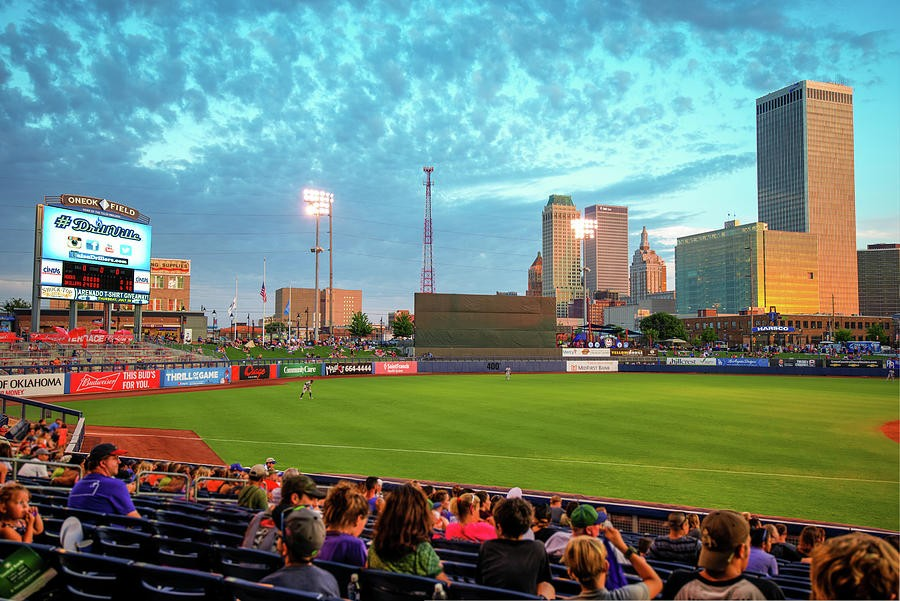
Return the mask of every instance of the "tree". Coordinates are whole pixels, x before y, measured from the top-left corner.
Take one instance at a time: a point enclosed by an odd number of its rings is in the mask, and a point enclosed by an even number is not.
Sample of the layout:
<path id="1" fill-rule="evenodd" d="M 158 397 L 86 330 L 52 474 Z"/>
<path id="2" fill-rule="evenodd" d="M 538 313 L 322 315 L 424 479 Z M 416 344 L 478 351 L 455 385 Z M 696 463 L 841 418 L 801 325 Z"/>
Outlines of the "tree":
<path id="1" fill-rule="evenodd" d="M 392 325 L 392 332 L 394 337 L 403 338 L 411 337 L 414 333 L 414 325 L 408 314 L 402 313 L 395 318 Z"/>
<path id="2" fill-rule="evenodd" d="M 287 329 L 287 327 L 285 323 L 278 321 L 274 321 L 266 324 L 265 329 L 266 334 L 279 334 Z"/>
<path id="3" fill-rule="evenodd" d="M 658 332 L 653 328 L 642 328 L 642 333 L 646 340 L 648 346 L 652 346 L 655 340 L 659 338 Z"/>
<path id="4" fill-rule="evenodd" d="M 640 323 L 640 328 L 643 332 L 649 329 L 655 330 L 658 339 L 663 340 L 673 338 L 687 339 L 687 334 L 683 322 L 673 315 L 663 312 L 659 312 L 642 319 Z"/>
<path id="5" fill-rule="evenodd" d="M 877 341 L 884 345 L 889 344 L 889 338 L 883 326 L 879 323 L 874 323 L 868 327 L 866 331 L 866 340 Z"/>
<path id="6" fill-rule="evenodd" d="M 350 324 L 348 329 L 351 335 L 358 337 L 366 337 L 372 333 L 373 327 L 369 321 L 368 316 L 360 311 L 358 311 L 352 315 Z"/>
<path id="7" fill-rule="evenodd" d="M 5 312 L 10 314 L 14 312 L 12 311 L 17 308 L 30 308 L 31 304 L 27 301 L 23 299 L 19 298 L 11 298 L 4 303 L 3 308 Z"/>
<path id="8" fill-rule="evenodd" d="M 703 329 L 699 337 L 699 338 L 702 343 L 712 343 L 716 342 L 717 338 L 717 332 L 712 328 L 708 327 Z"/>
<path id="9" fill-rule="evenodd" d="M 834 331 L 834 341 L 842 343 L 847 342 L 853 340 L 852 330 L 839 328 Z"/>

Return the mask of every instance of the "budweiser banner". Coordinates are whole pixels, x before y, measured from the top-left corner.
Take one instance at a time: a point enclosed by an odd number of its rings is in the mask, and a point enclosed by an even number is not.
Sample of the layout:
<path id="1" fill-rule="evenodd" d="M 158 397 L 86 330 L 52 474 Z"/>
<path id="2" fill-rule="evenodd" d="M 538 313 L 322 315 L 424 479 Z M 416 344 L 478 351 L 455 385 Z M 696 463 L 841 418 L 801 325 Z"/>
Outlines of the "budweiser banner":
<path id="1" fill-rule="evenodd" d="M 101 372 L 73 372 L 69 374 L 68 387 L 68 394 L 141 391 L 160 388 L 160 370 L 135 370 L 133 371 Z"/>
<path id="2" fill-rule="evenodd" d="M 255 380 L 268 379 L 277 377 L 277 373 L 273 372 L 276 366 L 270 364 L 268 365 L 244 365 L 232 367 L 232 381 L 241 380 Z"/>

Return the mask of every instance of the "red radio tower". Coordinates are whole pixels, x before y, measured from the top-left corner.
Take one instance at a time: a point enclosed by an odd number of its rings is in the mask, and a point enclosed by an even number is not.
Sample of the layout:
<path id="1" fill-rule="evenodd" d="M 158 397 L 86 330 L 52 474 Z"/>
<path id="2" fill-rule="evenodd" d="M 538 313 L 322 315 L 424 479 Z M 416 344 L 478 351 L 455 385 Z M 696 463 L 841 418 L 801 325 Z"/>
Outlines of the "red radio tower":
<path id="1" fill-rule="evenodd" d="M 431 174 L 434 169 L 432 166 L 426 166 L 422 168 L 426 175 L 426 180 L 424 184 L 426 189 L 425 200 L 424 238 L 423 255 L 423 266 L 421 278 L 421 293 L 434 293 L 434 277 L 432 247 L 432 227 L 431 204 Z"/>

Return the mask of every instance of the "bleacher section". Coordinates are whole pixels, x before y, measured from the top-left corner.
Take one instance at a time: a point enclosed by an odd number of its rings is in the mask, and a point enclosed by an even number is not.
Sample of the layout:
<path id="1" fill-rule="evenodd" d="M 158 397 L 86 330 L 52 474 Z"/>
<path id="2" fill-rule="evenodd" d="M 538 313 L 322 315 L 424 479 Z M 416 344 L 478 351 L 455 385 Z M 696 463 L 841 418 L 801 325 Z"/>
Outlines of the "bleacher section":
<path id="1" fill-rule="evenodd" d="M 136 365 L 149 365 L 194 362 L 209 362 L 211 358 L 200 353 L 192 353 L 162 345 L 146 342 L 138 342 L 127 344 L 91 344 L 85 348 L 78 344 L 57 344 L 18 342 L 14 343 L 0 343 L 0 375 L 11 374 L 34 373 L 35 368 L 48 373 L 62 367 L 72 371 L 97 371 L 114 370 L 115 366 Z"/>

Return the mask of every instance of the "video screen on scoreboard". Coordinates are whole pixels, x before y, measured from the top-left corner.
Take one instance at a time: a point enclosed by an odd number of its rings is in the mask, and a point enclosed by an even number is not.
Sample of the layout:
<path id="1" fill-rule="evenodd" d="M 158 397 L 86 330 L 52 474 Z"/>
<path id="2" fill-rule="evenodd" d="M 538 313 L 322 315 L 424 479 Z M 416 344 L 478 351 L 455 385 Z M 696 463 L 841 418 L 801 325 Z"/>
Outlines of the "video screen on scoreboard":
<path id="1" fill-rule="evenodd" d="M 117 302 L 135 304 L 149 303 L 150 287 L 150 239 L 151 229 L 149 225 L 116 218 L 49 206 L 44 206 L 41 275 L 41 296 L 45 298 L 84 301 Z"/>

